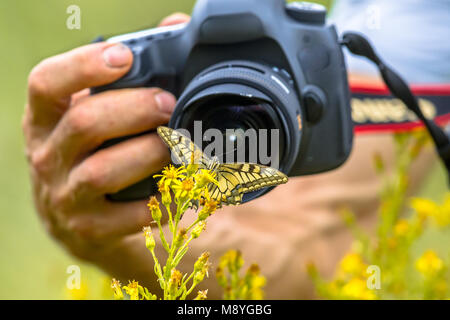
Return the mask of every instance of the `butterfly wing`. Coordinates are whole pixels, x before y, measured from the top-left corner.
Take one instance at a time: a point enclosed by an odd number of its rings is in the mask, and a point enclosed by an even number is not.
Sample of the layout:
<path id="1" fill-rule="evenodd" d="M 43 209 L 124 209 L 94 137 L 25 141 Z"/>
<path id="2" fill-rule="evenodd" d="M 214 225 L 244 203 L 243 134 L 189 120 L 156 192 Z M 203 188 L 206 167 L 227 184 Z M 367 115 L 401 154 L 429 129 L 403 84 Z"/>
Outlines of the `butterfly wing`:
<path id="1" fill-rule="evenodd" d="M 259 189 L 286 183 L 288 180 L 287 176 L 278 170 L 273 168 L 257 164 L 245 163 L 229 163 L 225 164 L 221 164 L 215 169 L 218 185 L 212 184 L 209 185 L 209 191 L 210 197 L 218 202 L 220 207 L 222 204 L 231 205 L 241 204 L 243 194 L 249 192 L 255 191 Z M 210 168 L 212 160 L 207 157 L 198 146 L 193 143 L 190 139 L 179 132 L 168 127 L 160 126 L 157 130 L 158 134 L 170 149 L 177 164 L 183 164 L 186 166 L 194 161 L 202 168 Z"/>
<path id="2" fill-rule="evenodd" d="M 164 126 L 160 126 L 156 129 L 158 134 L 170 149 L 173 157 L 176 162 L 175 164 L 182 164 L 186 166 L 193 162 L 200 165 L 202 167 L 208 167 L 209 162 L 211 161 L 202 151 L 198 146 L 193 143 L 190 139 L 179 132 L 173 129 Z"/>
<path id="3" fill-rule="evenodd" d="M 218 185 L 211 184 L 209 187 L 210 196 L 221 204 L 223 203 L 227 205 L 231 204 L 235 205 L 241 203 L 243 194 L 249 192 L 255 191 L 259 189 L 286 183 L 288 181 L 288 177 L 283 173 L 276 169 L 262 165 L 247 163 L 228 163 L 226 164 L 221 164 L 217 170 L 217 177 Z"/>

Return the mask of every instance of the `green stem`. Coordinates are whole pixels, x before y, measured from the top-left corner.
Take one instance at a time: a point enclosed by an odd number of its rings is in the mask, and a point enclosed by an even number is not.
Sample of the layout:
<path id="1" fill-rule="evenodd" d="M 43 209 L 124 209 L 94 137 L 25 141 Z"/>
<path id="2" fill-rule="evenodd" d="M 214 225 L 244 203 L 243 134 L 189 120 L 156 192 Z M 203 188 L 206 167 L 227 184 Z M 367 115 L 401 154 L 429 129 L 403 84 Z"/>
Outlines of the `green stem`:
<path id="1" fill-rule="evenodd" d="M 193 282 L 189 290 L 185 291 L 181 297 L 180 300 L 185 300 L 187 296 L 191 293 L 192 293 L 192 292 L 197 285 L 199 283 Z"/>
<path id="2" fill-rule="evenodd" d="M 239 289 L 239 279 L 238 270 L 233 270 L 235 271 L 231 272 L 231 279 L 232 295 L 233 295 L 232 299 L 236 299 L 238 298 L 237 296 Z"/>
<path id="3" fill-rule="evenodd" d="M 157 273 L 157 275 L 160 279 L 163 278 L 162 275 L 162 271 L 158 260 L 155 254 L 154 250 L 151 250 L 151 253 L 153 257 L 155 265 L 156 265 Z"/>
<path id="4" fill-rule="evenodd" d="M 201 221 L 197 218 L 186 230 L 188 232 L 199 222 Z"/>
<path id="5" fill-rule="evenodd" d="M 194 270 L 189 276 L 182 284 L 182 286 L 186 286 L 188 282 L 192 279 L 194 275 Z"/>
<path id="6" fill-rule="evenodd" d="M 160 221 L 157 221 L 157 224 L 159 231 L 160 236 L 163 246 L 167 253 L 168 252 L 170 251 L 169 246 L 165 238 L 164 234 Z"/>
<path id="7" fill-rule="evenodd" d="M 179 256 L 186 247 L 193 239 L 193 238 L 191 235 L 188 240 L 178 249 L 173 260 L 176 261 L 177 261 L 178 256 Z M 173 266 L 174 267 L 176 267 L 178 263 Z"/>
<path id="8" fill-rule="evenodd" d="M 172 269 L 172 263 L 174 251 L 174 245 L 176 238 L 175 230 L 171 228 L 172 234 L 172 239 L 170 247 L 168 251 L 168 256 L 164 270 L 164 277 L 165 285 L 164 294 L 165 300 L 169 299 L 171 298 L 169 293 L 168 292 L 168 287 L 167 285 L 169 281 Z"/>
<path id="9" fill-rule="evenodd" d="M 172 233 L 173 233 L 173 223 L 172 214 L 171 210 L 170 205 L 169 206 L 165 206 L 166 209 L 168 213 L 169 221 L 169 228 Z"/>

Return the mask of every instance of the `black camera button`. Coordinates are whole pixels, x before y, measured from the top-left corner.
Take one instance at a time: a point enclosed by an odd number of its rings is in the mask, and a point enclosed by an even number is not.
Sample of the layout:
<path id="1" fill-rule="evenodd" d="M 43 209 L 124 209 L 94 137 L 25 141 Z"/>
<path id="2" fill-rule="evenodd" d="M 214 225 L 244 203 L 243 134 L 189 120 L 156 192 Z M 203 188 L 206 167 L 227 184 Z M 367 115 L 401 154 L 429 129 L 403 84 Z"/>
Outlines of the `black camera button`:
<path id="1" fill-rule="evenodd" d="M 302 102 L 305 108 L 305 115 L 307 122 L 314 124 L 318 122 L 322 117 L 324 113 L 326 104 L 326 100 L 325 95 L 321 89 L 315 86 L 309 85 L 302 91 Z"/>

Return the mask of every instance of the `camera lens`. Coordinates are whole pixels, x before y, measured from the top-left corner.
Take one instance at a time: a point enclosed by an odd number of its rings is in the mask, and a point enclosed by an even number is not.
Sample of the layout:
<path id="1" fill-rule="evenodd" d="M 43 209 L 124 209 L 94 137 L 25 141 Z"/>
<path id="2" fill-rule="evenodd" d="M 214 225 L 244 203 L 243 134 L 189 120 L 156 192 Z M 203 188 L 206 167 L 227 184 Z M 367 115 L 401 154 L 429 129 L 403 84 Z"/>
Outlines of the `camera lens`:
<path id="1" fill-rule="evenodd" d="M 195 125 L 199 123 L 204 134 L 202 141 L 196 141 L 203 150 L 212 139 L 208 135 L 209 129 L 220 131 L 222 141 L 218 144 L 222 146 L 222 150 L 213 149 L 211 154 L 206 154 L 211 157 L 216 156 L 223 162 L 249 162 L 278 167 L 278 161 L 272 163 L 269 159 L 278 159 L 284 152 L 286 142 L 282 124 L 273 106 L 266 102 L 253 98 L 225 94 L 208 98 L 204 98 L 190 105 L 189 110 L 181 120 L 180 127 L 187 129 L 193 137 L 196 129 Z"/>
<path id="2" fill-rule="evenodd" d="M 299 151 L 301 132 L 301 125 L 299 121 L 302 117 L 297 95 L 291 83 L 275 71 L 279 69 L 247 61 L 231 61 L 217 64 L 202 72 L 190 82 L 180 97 L 170 122 L 169 126 L 176 129 L 182 128 L 188 130 L 192 139 L 203 151 L 208 157 L 217 157 L 222 163 L 239 162 L 257 163 L 263 165 L 274 167 L 288 174 L 294 163 Z M 270 187 L 243 195 L 243 203 L 268 192 Z"/>

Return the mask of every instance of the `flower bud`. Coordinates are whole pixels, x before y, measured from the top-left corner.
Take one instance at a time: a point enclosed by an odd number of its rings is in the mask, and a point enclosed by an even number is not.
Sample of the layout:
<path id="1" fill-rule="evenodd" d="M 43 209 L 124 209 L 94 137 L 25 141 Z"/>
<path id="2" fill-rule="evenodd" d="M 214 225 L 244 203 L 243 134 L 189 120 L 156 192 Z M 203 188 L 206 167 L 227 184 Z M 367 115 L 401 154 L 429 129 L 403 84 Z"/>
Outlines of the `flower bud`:
<path id="1" fill-rule="evenodd" d="M 236 272 L 238 272 L 242 267 L 244 263 L 241 252 L 237 250 L 231 250 L 227 252 L 228 258 L 228 267 L 231 273 Z"/>
<path id="2" fill-rule="evenodd" d="M 111 284 L 111 288 L 113 289 L 114 293 L 114 297 L 116 300 L 120 300 L 124 299 L 124 296 L 122 291 L 120 282 L 114 278 L 113 277 Z"/>
<path id="3" fill-rule="evenodd" d="M 174 245 L 175 245 L 175 248 L 177 248 L 181 247 L 185 239 L 187 238 L 186 233 L 187 233 L 186 229 L 183 228 L 179 230 L 176 237 Z"/>
<path id="4" fill-rule="evenodd" d="M 217 201 L 213 200 L 206 200 L 203 207 L 200 211 L 198 215 L 198 219 L 201 221 L 206 220 L 210 215 L 214 213 L 217 207 Z"/>
<path id="5" fill-rule="evenodd" d="M 194 283 L 199 283 L 203 281 L 205 277 L 206 274 L 207 276 L 207 270 L 201 270 L 199 271 L 194 274 L 194 278 L 193 279 Z"/>
<path id="6" fill-rule="evenodd" d="M 156 244 L 150 227 L 144 227 L 143 230 L 146 242 L 146 247 L 151 251 L 154 249 Z"/>
<path id="7" fill-rule="evenodd" d="M 170 189 L 167 185 L 163 183 L 159 183 L 158 186 L 158 191 L 160 192 L 162 200 L 162 204 L 167 207 L 171 204 L 172 200 Z"/>
<path id="8" fill-rule="evenodd" d="M 197 297 L 193 300 L 203 300 L 207 299 L 207 295 L 208 289 L 202 291 L 198 291 Z"/>
<path id="9" fill-rule="evenodd" d="M 149 201 L 148 206 L 150 210 L 152 217 L 154 220 L 154 221 L 158 222 L 161 220 L 162 214 L 159 205 L 159 203 L 155 196 L 152 196 Z"/>
<path id="10" fill-rule="evenodd" d="M 201 254 L 201 255 L 197 260 L 194 265 L 194 271 L 197 272 L 201 271 L 208 262 L 209 260 L 210 254 L 209 252 L 205 252 Z"/>
<path id="11" fill-rule="evenodd" d="M 171 275 L 168 283 L 169 291 L 169 292 L 171 295 L 175 295 L 179 287 L 183 276 L 181 272 L 175 269 L 172 269 L 171 271 Z"/>
<path id="12" fill-rule="evenodd" d="M 206 225 L 205 221 L 201 221 L 192 229 L 191 234 L 192 238 L 198 238 L 203 230 L 205 230 L 206 226 Z"/>
<path id="13" fill-rule="evenodd" d="M 128 285 L 123 287 L 126 292 L 130 297 L 130 300 L 139 300 L 139 288 L 140 286 L 138 282 L 133 280 L 132 282 L 130 281 Z"/>

